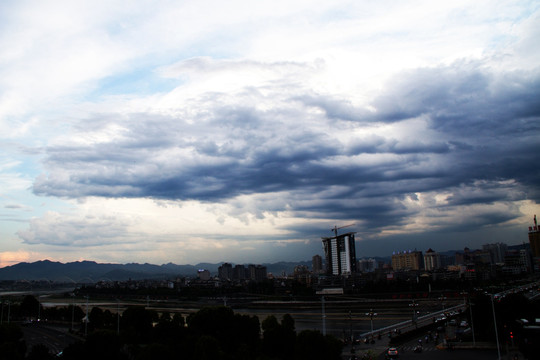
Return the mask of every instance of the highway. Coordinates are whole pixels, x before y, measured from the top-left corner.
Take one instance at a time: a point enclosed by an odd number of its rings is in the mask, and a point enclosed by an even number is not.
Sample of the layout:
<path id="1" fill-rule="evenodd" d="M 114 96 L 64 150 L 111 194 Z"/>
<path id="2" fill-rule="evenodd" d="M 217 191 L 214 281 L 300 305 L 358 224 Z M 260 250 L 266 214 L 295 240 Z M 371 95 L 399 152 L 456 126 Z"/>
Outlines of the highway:
<path id="1" fill-rule="evenodd" d="M 55 355 L 62 351 L 66 347 L 70 344 L 79 340 L 76 336 L 70 334 L 67 328 L 62 328 L 41 324 L 35 323 L 27 324 L 21 326 L 27 346 L 27 353 L 31 350 L 34 345 L 42 344 L 48 347 L 51 353 Z"/>

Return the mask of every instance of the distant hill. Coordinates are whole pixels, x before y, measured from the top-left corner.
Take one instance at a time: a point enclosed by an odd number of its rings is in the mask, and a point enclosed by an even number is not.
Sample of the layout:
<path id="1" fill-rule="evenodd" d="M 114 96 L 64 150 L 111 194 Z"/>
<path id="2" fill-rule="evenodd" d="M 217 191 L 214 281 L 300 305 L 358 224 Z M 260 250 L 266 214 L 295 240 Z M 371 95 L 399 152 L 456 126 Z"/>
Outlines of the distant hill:
<path id="1" fill-rule="evenodd" d="M 123 264 L 98 263 L 91 261 L 86 261 L 65 263 L 55 262 L 48 260 L 43 260 L 31 263 L 20 263 L 0 269 L 0 280 L 44 280 L 56 282 L 66 282 L 79 283 L 94 282 L 102 280 L 115 281 L 150 279 L 164 279 L 183 276 L 195 277 L 198 269 L 205 269 L 216 275 L 222 263 L 213 264 L 207 263 L 201 263 L 194 265 L 178 265 L 170 263 L 161 265 L 131 263 Z M 289 274 L 293 272 L 295 265 L 305 265 L 311 268 L 311 262 L 304 261 L 302 262 L 282 262 L 271 264 L 263 264 L 269 273 L 279 274 L 284 273 Z"/>
<path id="2" fill-rule="evenodd" d="M 95 282 L 102 280 L 115 281 L 151 279 L 163 279 L 186 276 L 195 277 L 198 269 L 207 269 L 212 275 L 217 275 L 218 269 L 223 263 L 201 263 L 194 265 L 179 265 L 171 263 L 161 265 L 132 263 L 124 264 L 98 263 L 91 261 L 81 261 L 66 263 L 55 262 L 48 260 L 43 260 L 31 263 L 20 263 L 0 269 L 0 280 L 43 280 L 66 283 L 70 282 L 75 283 Z M 300 261 L 298 262 L 287 262 L 267 263 L 261 264 L 267 267 L 267 272 L 278 276 L 282 274 L 293 274 L 295 266 L 303 265 L 311 269 L 311 261 Z M 516 250 L 529 247 L 528 243 L 518 245 L 508 246 L 508 250 Z M 464 250 L 440 252 L 444 255 L 452 257 L 457 253 Z M 391 257 L 375 257 L 376 261 L 390 262 Z"/>

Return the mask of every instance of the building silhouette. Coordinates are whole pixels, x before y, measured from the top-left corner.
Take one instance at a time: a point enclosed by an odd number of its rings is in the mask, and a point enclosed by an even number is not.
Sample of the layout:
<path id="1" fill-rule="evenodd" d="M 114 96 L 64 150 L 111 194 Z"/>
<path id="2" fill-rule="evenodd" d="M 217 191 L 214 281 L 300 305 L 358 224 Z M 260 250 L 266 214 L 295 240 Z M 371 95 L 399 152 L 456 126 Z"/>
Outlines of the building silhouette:
<path id="1" fill-rule="evenodd" d="M 225 281 L 229 281 L 233 279 L 233 269 L 231 264 L 229 263 L 223 263 L 218 269 L 218 276 L 220 280 Z"/>
<path id="2" fill-rule="evenodd" d="M 425 270 L 430 271 L 438 269 L 442 267 L 441 259 L 440 254 L 429 248 L 424 255 L 424 266 Z"/>
<path id="3" fill-rule="evenodd" d="M 533 258 L 539 258 L 540 256 L 540 229 L 537 224 L 536 215 L 534 215 L 534 226 L 529 227 L 528 236 L 531 250 Z"/>
<path id="4" fill-rule="evenodd" d="M 317 274 L 322 273 L 323 269 L 322 257 L 321 256 L 317 254 L 312 257 L 312 269 L 313 273 Z"/>
<path id="5" fill-rule="evenodd" d="M 421 251 L 413 251 L 409 250 L 409 251 L 394 253 L 391 258 L 392 264 L 392 268 L 395 270 L 419 270 L 423 268 L 423 257 Z"/>
<path id="6" fill-rule="evenodd" d="M 496 243 L 492 244 L 483 244 L 482 249 L 490 254 L 490 258 L 491 264 L 504 263 L 505 261 L 505 255 L 508 250 L 508 246 L 506 244 L 502 243 Z"/>
<path id="7" fill-rule="evenodd" d="M 248 267 L 247 271 L 249 275 L 248 279 L 252 280 L 257 281 L 257 282 L 265 280 L 267 277 L 267 270 L 266 266 L 249 264 Z"/>
<path id="8" fill-rule="evenodd" d="M 373 258 L 368 258 L 370 259 L 361 259 L 358 261 L 358 265 L 357 269 L 362 272 L 373 272 L 378 268 L 378 264 L 377 260 Z"/>
<path id="9" fill-rule="evenodd" d="M 322 238 L 322 242 L 326 260 L 326 271 L 327 275 L 341 276 L 344 275 L 350 275 L 356 272 L 356 263 L 357 265 L 355 246 L 355 239 L 354 232 L 350 232 L 341 235 L 337 235 L 333 237 L 326 238 Z"/>

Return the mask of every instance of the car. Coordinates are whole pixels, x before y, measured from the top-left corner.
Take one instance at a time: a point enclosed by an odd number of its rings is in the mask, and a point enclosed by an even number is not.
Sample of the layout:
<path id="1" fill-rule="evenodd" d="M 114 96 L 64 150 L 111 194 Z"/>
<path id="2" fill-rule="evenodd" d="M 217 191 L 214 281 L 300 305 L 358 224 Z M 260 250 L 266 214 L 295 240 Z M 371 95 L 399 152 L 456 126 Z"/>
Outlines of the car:
<path id="1" fill-rule="evenodd" d="M 461 321 L 459 326 L 462 327 L 468 327 L 468 322 L 464 320 Z"/>
<path id="2" fill-rule="evenodd" d="M 397 348 L 393 347 L 392 347 L 388 349 L 386 353 L 386 359 L 395 359 L 399 358 L 399 354 Z"/>

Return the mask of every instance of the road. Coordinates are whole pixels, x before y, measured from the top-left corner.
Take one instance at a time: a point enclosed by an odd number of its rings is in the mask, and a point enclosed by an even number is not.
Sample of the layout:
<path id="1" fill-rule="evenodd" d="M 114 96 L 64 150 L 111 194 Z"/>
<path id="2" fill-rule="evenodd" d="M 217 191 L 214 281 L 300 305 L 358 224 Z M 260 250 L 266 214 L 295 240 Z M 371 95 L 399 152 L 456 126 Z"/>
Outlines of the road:
<path id="1" fill-rule="evenodd" d="M 79 340 L 78 338 L 68 333 L 66 328 L 60 328 L 34 323 L 22 326 L 21 328 L 24 334 L 24 339 L 27 345 L 27 351 L 30 351 L 34 345 L 43 344 L 48 347 L 52 354 L 57 354 L 70 344 Z"/>

